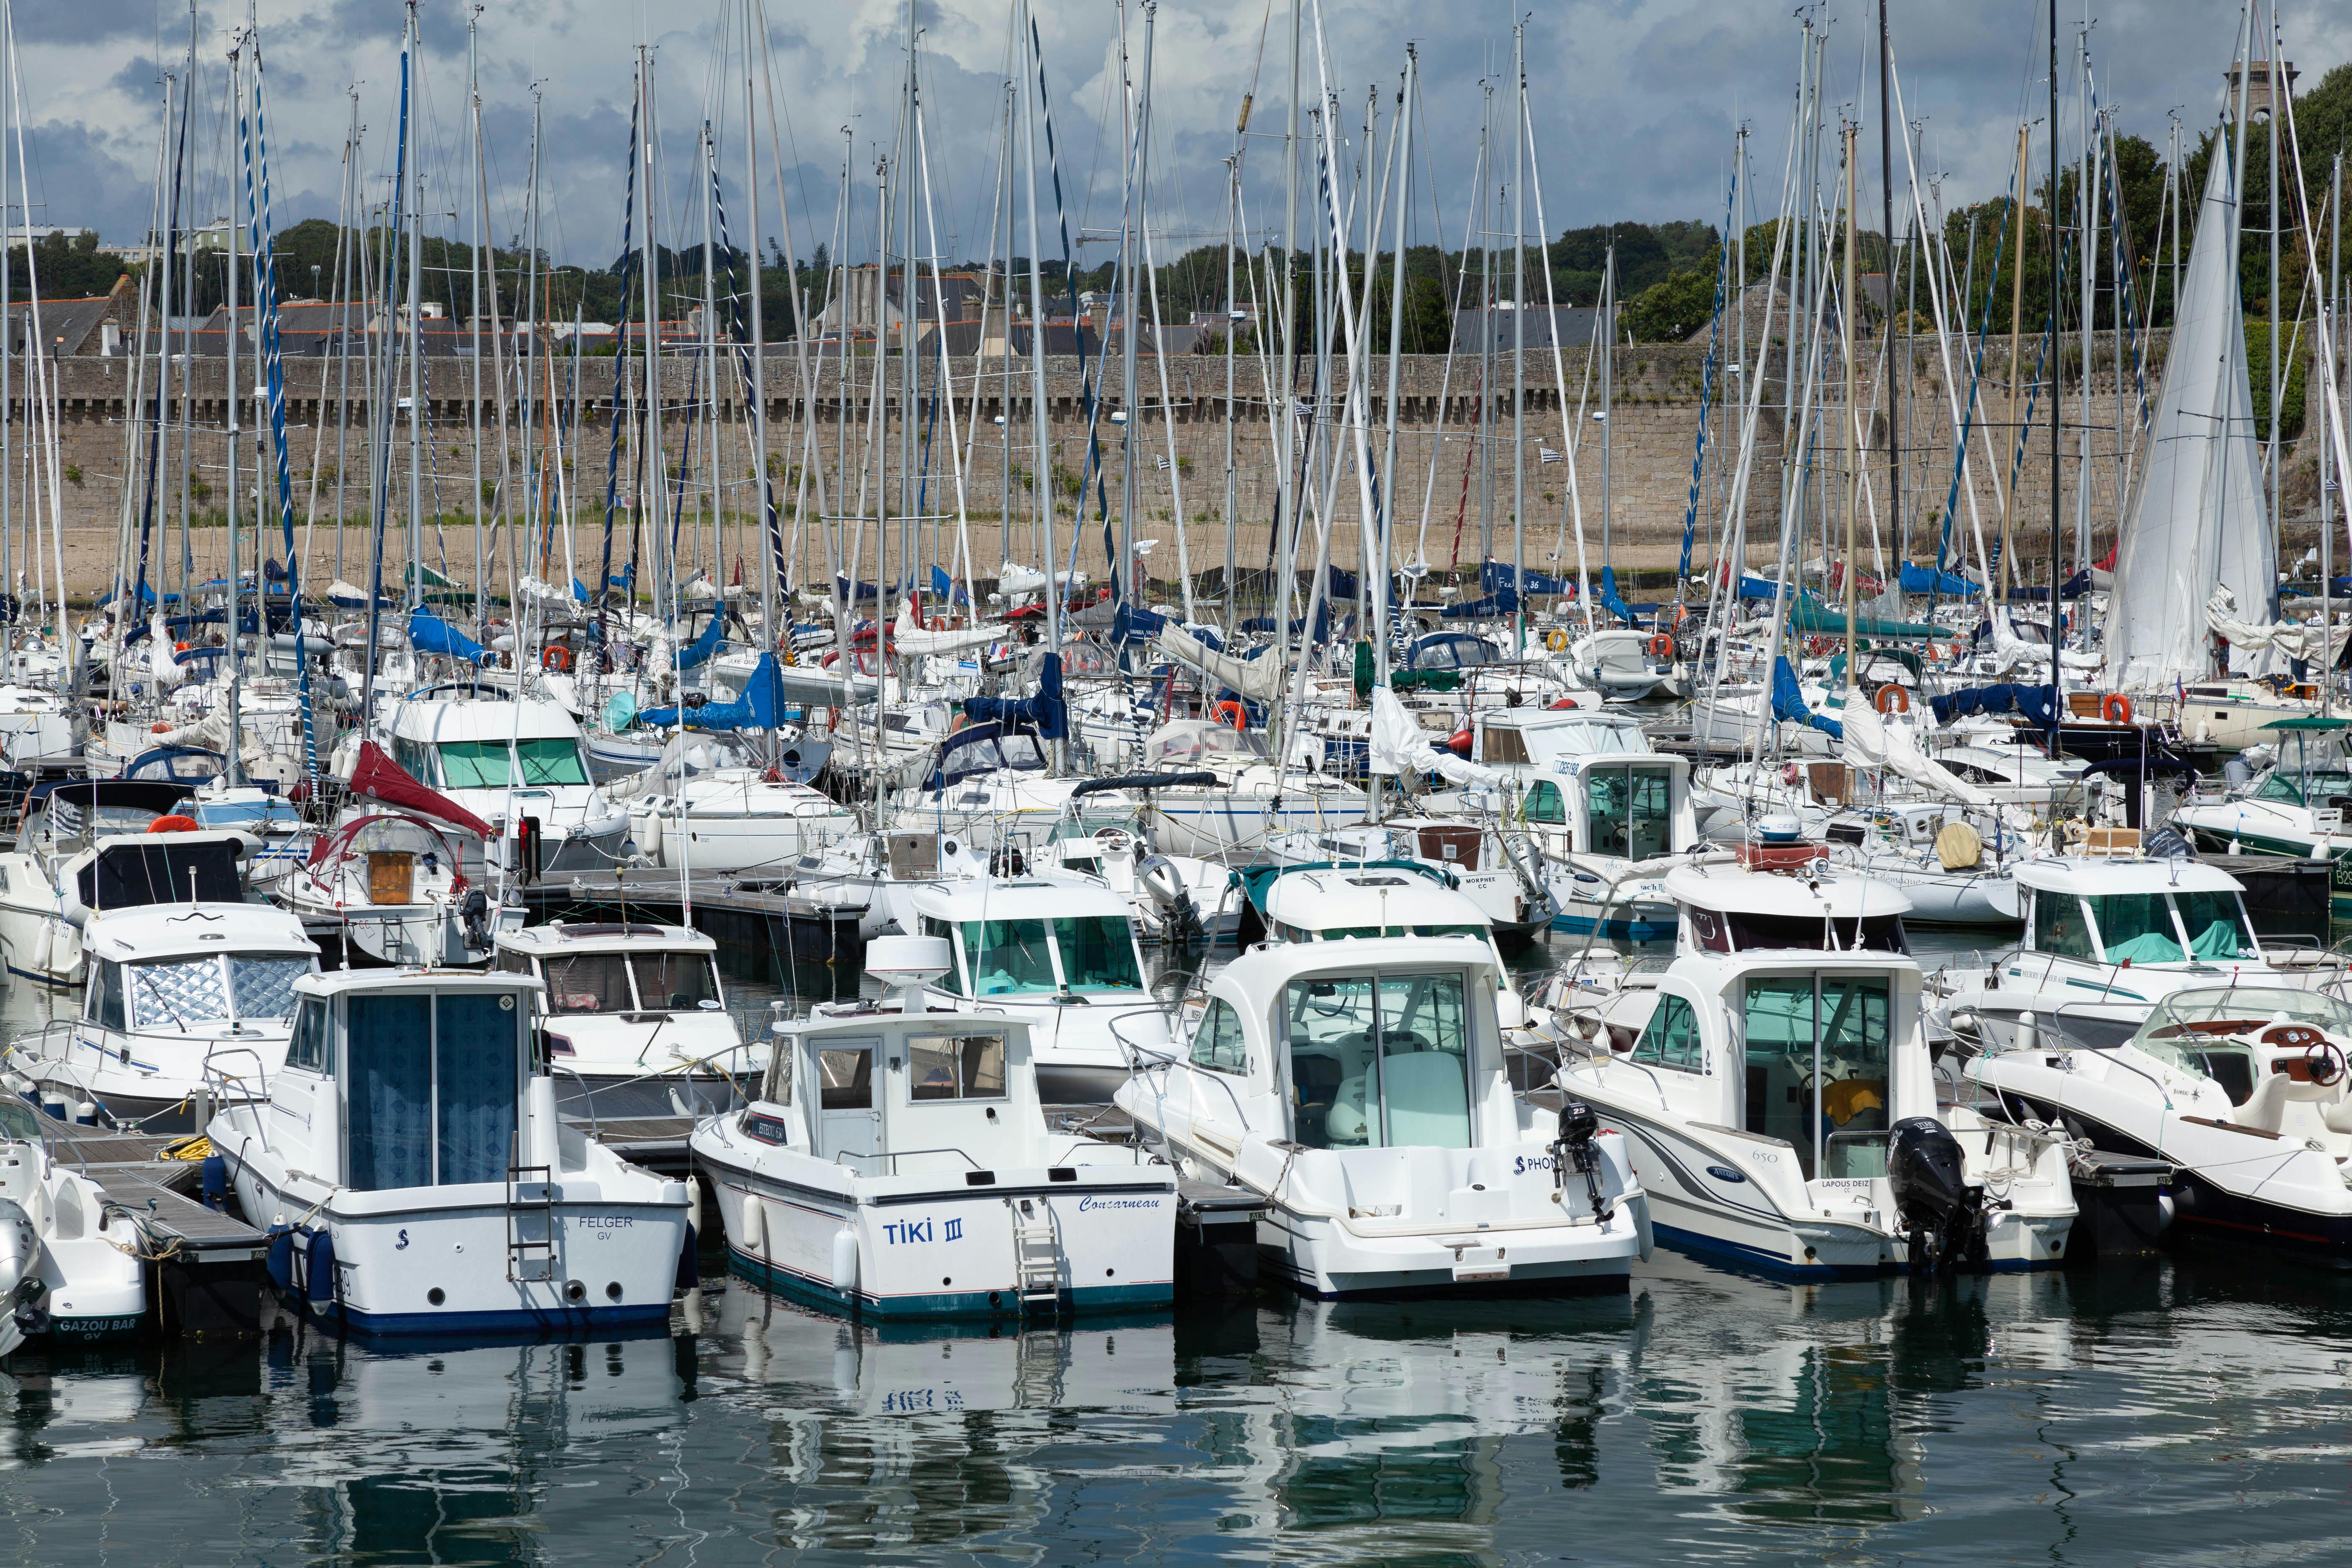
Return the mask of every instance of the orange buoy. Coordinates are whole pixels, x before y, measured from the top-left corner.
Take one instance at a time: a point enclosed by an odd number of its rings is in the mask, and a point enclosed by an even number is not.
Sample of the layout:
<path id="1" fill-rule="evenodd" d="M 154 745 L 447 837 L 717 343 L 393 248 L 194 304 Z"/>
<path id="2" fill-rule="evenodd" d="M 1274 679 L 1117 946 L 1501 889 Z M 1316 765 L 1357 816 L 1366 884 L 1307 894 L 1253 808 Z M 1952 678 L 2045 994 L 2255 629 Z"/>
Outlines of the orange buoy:
<path id="1" fill-rule="evenodd" d="M 1889 682 L 1879 689 L 1874 699 L 1874 706 L 1880 714 L 1895 713 L 1908 713 L 1912 703 L 1907 689 L 1895 683 Z"/>
<path id="2" fill-rule="evenodd" d="M 1215 717 L 1238 731 L 1246 728 L 1245 710 L 1240 701 L 1227 700 L 1215 704 L 1212 710 Z"/>
<path id="3" fill-rule="evenodd" d="M 2105 697 L 2101 706 L 2102 716 L 2110 723 L 2127 724 L 2132 721 L 2134 710 L 2129 698 L 2120 693 L 2111 693 Z"/>
<path id="4" fill-rule="evenodd" d="M 171 814 L 157 817 L 145 829 L 149 834 L 163 834 L 200 830 L 201 826 L 196 820 L 184 815 Z"/>
<path id="5" fill-rule="evenodd" d="M 558 644 L 546 647 L 542 654 L 542 668 L 549 670 L 567 674 L 573 666 L 573 654 L 567 646 Z"/>

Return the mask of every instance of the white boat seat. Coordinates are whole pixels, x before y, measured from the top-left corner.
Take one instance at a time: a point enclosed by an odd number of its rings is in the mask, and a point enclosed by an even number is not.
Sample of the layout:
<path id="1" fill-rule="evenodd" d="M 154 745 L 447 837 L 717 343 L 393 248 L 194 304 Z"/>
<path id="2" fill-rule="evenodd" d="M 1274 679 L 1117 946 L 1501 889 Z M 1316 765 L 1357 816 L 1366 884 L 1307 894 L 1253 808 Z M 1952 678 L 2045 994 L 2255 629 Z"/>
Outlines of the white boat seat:
<path id="1" fill-rule="evenodd" d="M 2250 1098 L 2233 1110 L 2232 1120 L 2238 1124 L 2275 1133 L 2282 1131 L 2286 1104 L 2296 1101 L 2316 1102 L 2336 1097 L 2336 1087 L 2298 1081 L 2282 1073 L 2262 1074 Z"/>

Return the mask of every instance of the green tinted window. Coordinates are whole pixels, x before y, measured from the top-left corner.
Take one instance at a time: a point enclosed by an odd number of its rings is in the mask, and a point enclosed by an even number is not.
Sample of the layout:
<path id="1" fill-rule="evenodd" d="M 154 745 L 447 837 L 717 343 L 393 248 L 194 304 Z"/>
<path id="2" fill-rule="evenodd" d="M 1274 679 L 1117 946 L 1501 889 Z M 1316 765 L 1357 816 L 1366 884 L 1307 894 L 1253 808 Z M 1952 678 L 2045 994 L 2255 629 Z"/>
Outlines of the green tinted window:
<path id="1" fill-rule="evenodd" d="M 2097 956 L 2092 945 L 2088 923 L 2077 897 L 2047 890 L 2034 891 L 2034 950 L 2044 953 L 2095 961 Z"/>
<path id="2" fill-rule="evenodd" d="M 2089 900 L 2108 963 L 2139 963 L 2177 962 L 2184 957 L 2167 896 L 2159 893 L 2113 895 Z"/>
<path id="3" fill-rule="evenodd" d="M 1688 1002 L 1678 995 L 1664 995 L 1632 1054 L 1633 1060 L 1685 1070 L 1704 1071 L 1705 1060 L 1696 1013 Z"/>
<path id="4" fill-rule="evenodd" d="M 508 747 L 505 742 L 475 741 L 444 742 L 439 748 L 445 788 L 504 788 L 510 783 Z"/>
<path id="5" fill-rule="evenodd" d="M 1066 986 L 1073 991 L 1094 991 L 1112 989 L 1140 989 L 1143 982 L 1136 962 L 1134 943 L 1125 917 L 1099 916 L 1055 920 L 1052 923 Z"/>
<path id="6" fill-rule="evenodd" d="M 2230 959 L 2256 956 L 2259 951 L 2248 937 L 2240 899 L 2236 892 L 2217 890 L 2177 894 L 2181 921 L 2189 934 L 2190 952 L 2199 959 Z"/>
<path id="7" fill-rule="evenodd" d="M 1529 787 L 1525 802 L 1525 817 L 1528 823 L 1557 826 L 1565 824 L 1567 820 L 1563 797 L 1557 786 L 1548 781 L 1538 781 Z"/>
<path id="8" fill-rule="evenodd" d="M 973 982 L 972 993 L 982 996 L 1019 992 L 1052 992 L 1057 989 L 1045 921 L 990 921 L 961 923 L 961 932 Z"/>
<path id="9" fill-rule="evenodd" d="M 577 742 L 566 736 L 523 739 L 515 743 L 521 768 L 521 783 L 530 785 L 579 785 L 591 782 Z"/>

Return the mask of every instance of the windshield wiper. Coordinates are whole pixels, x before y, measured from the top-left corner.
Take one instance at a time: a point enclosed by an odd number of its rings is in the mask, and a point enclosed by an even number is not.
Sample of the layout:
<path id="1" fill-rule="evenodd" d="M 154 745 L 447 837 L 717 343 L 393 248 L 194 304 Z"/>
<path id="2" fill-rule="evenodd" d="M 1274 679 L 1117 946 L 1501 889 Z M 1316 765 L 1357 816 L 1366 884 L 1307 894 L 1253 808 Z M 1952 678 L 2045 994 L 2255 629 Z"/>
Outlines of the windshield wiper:
<path id="1" fill-rule="evenodd" d="M 138 984 L 146 988 L 162 1005 L 184 1035 L 188 1032 L 186 1022 L 163 992 L 158 982 L 145 970 L 134 968 L 131 972 Z"/>

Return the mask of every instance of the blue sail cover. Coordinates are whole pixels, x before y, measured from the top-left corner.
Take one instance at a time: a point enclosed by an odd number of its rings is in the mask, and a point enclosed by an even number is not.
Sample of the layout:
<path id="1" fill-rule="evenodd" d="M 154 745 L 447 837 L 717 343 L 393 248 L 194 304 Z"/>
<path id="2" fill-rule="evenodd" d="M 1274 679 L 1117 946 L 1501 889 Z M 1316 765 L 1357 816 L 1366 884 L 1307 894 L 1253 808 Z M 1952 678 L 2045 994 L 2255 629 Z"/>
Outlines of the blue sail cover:
<path id="1" fill-rule="evenodd" d="M 1594 595 L 1595 602 L 1631 624 L 1639 624 L 1633 609 L 1618 595 L 1612 567 L 1603 566 L 1601 579 Z"/>
<path id="2" fill-rule="evenodd" d="M 1980 592 L 1977 584 L 1958 574 L 1935 569 L 1906 562 L 1901 565 L 1899 583 L 1903 592 L 1963 597 L 1974 596 Z"/>
<path id="3" fill-rule="evenodd" d="M 2075 600 L 2091 591 L 2092 578 L 2088 569 L 2081 569 L 2066 579 L 2061 585 L 2060 594 L 2062 600 Z M 2010 600 L 2021 603 L 2046 603 L 2048 598 L 2047 587 L 2012 585 L 2006 595 Z"/>
<path id="4" fill-rule="evenodd" d="M 1507 584 L 1493 594 L 1474 601 L 1447 606 L 1441 611 L 1441 617 L 1464 619 L 1490 617 L 1514 613 L 1518 607 L 1518 598 Z"/>
<path id="5" fill-rule="evenodd" d="M 708 703 L 698 708 L 681 710 L 676 707 L 644 710 L 635 717 L 648 726 L 677 725 L 683 728 L 713 731 L 775 728 L 785 701 L 774 653 L 763 651 L 740 696 L 730 703 Z"/>
<path id="6" fill-rule="evenodd" d="M 2053 722 L 2056 694 L 2054 686 L 2003 683 L 1986 687 L 1968 689 L 1932 698 L 1929 701 L 1938 723 L 1949 722 L 1952 719 L 1979 713 L 1994 714 L 2016 711 L 2038 728 L 2049 728 Z"/>
<path id="7" fill-rule="evenodd" d="M 573 597 L 576 602 L 583 604 L 589 602 L 590 595 L 583 583 L 575 575 L 572 580 L 572 586 Z"/>
<path id="8" fill-rule="evenodd" d="M 1531 570 L 1522 569 L 1519 573 L 1518 591 L 1530 595 L 1573 595 L 1576 590 L 1573 582 L 1567 577 L 1544 574 Z M 1483 594 L 1493 595 L 1512 587 L 1513 569 L 1508 563 L 1489 560 L 1481 564 L 1481 586 Z"/>
<path id="9" fill-rule="evenodd" d="M 1842 722 L 1814 713 L 1805 705 L 1797 676 L 1784 654 L 1776 659 L 1773 682 L 1772 716 L 1780 721 L 1801 722 L 1835 739 L 1843 739 Z"/>
<path id="10" fill-rule="evenodd" d="M 997 721 L 1034 729 L 1041 740 L 1063 740 L 1067 734 L 1066 710 L 1064 699 L 1060 655 L 1049 652 L 1043 659 L 1037 693 L 1026 699 L 974 697 L 963 700 L 965 717 L 975 722 Z"/>
<path id="11" fill-rule="evenodd" d="M 418 652 L 460 658 L 481 666 L 491 658 L 488 649 L 429 611 L 419 609 L 412 613 L 407 630 L 412 647 Z"/>
<path id="12" fill-rule="evenodd" d="M 1166 626 L 1168 617 L 1150 611 L 1137 609 L 1128 603 L 1122 602 L 1116 607 L 1111 636 L 1115 643 L 1149 642 Z"/>
<path id="13" fill-rule="evenodd" d="M 1775 599 L 1781 590 L 1774 583 L 1753 574 L 1744 574 L 1739 582 L 1738 597 L 1744 601 L 1762 601 Z M 1792 589 L 1790 596 L 1795 597 L 1798 591 Z"/>
<path id="14" fill-rule="evenodd" d="M 712 614 L 701 633 L 678 654 L 677 668 L 680 672 L 696 668 L 715 656 L 721 643 L 724 629 L 725 615 L 722 611 Z"/>

